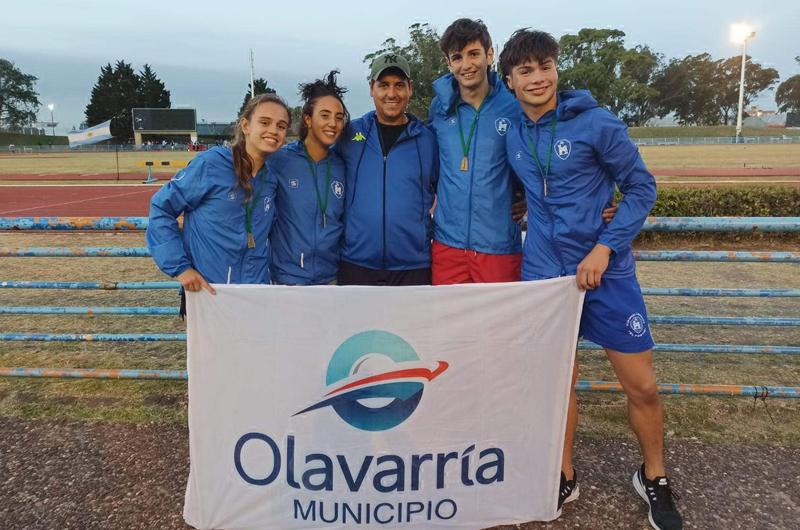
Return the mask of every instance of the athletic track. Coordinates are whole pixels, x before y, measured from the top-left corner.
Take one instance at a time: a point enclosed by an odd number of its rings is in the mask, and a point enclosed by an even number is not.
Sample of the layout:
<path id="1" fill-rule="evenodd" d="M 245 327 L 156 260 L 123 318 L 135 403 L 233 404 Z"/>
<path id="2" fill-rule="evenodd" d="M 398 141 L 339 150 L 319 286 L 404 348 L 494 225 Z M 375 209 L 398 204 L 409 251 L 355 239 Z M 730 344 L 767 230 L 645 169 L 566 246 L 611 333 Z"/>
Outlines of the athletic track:
<path id="1" fill-rule="evenodd" d="M 149 209 L 149 201 L 152 195 L 166 182 L 170 175 L 161 175 L 156 185 L 143 185 L 144 174 L 139 173 L 122 173 L 119 184 L 110 185 L 105 183 L 116 179 L 116 174 L 28 174 L 0 175 L 0 181 L 10 182 L 0 186 L 0 216 L 12 217 L 45 216 L 147 216 Z M 783 168 L 714 168 L 650 169 L 658 177 L 671 177 L 670 181 L 659 179 L 659 186 L 671 186 L 702 187 L 719 185 L 742 184 L 785 185 L 800 186 L 800 167 Z M 15 185 L 17 181 L 35 182 L 44 181 L 55 182 L 68 180 L 88 181 L 86 184 L 71 185 L 67 184 Z M 103 184 L 92 184 L 91 181 L 105 181 Z M 741 180 L 748 177 L 756 180 Z M 778 180 L 770 177 L 783 177 Z"/>

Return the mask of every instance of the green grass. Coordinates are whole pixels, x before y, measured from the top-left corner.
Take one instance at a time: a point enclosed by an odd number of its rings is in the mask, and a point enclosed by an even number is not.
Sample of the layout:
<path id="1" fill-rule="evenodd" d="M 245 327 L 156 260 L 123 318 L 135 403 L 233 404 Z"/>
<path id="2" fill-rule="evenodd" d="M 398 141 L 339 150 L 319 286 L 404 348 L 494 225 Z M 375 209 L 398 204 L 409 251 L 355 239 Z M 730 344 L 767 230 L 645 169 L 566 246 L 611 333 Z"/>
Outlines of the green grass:
<path id="1" fill-rule="evenodd" d="M 663 127 L 632 127 L 628 129 L 629 133 L 632 138 L 659 138 L 690 137 L 726 137 L 735 136 L 735 126 L 668 126 Z M 743 127 L 742 136 L 796 136 L 800 137 L 800 130 L 796 129 Z"/>

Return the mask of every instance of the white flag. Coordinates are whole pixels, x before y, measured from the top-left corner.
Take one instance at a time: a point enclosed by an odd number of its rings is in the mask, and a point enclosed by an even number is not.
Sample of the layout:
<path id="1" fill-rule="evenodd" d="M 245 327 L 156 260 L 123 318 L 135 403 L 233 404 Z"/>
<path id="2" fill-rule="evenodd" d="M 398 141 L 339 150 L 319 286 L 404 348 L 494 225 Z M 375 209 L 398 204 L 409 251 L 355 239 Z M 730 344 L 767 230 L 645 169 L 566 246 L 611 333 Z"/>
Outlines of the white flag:
<path id="1" fill-rule="evenodd" d="M 477 528 L 555 518 L 568 397 L 583 296 L 572 277 L 534 282 L 429 287 L 357 287 L 215 286 L 218 294 L 188 293 L 188 336 L 190 471 L 184 509 L 185 520 L 196 528 L 257 529 L 330 528 Z"/>
<path id="2" fill-rule="evenodd" d="M 113 138 L 110 129 L 111 120 L 107 121 L 76 133 L 69 133 L 68 136 L 69 146 L 73 147 L 92 144 Z"/>

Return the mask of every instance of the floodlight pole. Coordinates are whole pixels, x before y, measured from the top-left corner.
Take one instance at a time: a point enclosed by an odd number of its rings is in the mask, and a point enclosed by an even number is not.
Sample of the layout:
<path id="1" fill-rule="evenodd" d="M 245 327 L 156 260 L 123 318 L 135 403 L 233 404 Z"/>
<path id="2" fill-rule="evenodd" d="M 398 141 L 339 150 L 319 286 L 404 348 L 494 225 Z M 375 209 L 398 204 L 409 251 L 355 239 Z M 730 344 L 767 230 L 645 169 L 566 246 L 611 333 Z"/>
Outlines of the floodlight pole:
<path id="1" fill-rule="evenodd" d="M 250 49 L 250 85 L 251 99 L 255 97 L 254 82 L 254 54 L 252 49 Z"/>
<path id="2" fill-rule="evenodd" d="M 742 57 L 738 107 L 736 131 L 736 143 L 739 143 L 742 131 L 743 103 L 744 90 L 747 46 L 747 40 L 755 36 L 755 32 L 753 32 L 746 36 L 742 39 Z"/>

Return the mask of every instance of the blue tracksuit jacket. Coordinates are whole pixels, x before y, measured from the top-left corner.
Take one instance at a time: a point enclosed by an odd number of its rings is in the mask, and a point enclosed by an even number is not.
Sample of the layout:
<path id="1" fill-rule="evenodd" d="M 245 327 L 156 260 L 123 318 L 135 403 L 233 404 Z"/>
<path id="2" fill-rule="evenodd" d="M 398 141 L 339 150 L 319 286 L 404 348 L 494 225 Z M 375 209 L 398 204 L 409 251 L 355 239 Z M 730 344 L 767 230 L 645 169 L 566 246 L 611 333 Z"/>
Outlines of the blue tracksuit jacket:
<path id="1" fill-rule="evenodd" d="M 434 134 L 419 120 L 410 114 L 408 126 L 388 152 L 387 157 L 383 156 L 375 111 L 353 121 L 348 136 L 338 142 L 336 148 L 345 160 L 346 172 L 345 233 L 341 259 L 362 267 L 385 270 L 410 270 L 430 267 L 432 226 L 430 215 L 438 173 L 438 153 Z"/>
<path id="2" fill-rule="evenodd" d="M 513 121 L 519 120 L 519 106 L 513 94 L 507 90 L 495 73 L 490 72 L 490 92 L 482 106 L 476 129 L 469 150 L 469 169 L 465 172 L 460 170 L 463 153 L 458 124 L 459 115 L 465 142 L 476 113 L 474 108 L 460 99 L 457 83 L 450 73 L 433 82 L 435 97 L 431 104 L 430 119 L 436 134 L 440 155 L 437 206 L 434 215 L 434 239 L 451 247 L 469 249 L 491 254 L 517 253 L 521 251 L 521 228 L 511 217 L 511 209 L 515 179 L 506 158 L 505 137 Z"/>
<path id="3" fill-rule="evenodd" d="M 179 172 L 152 197 L 146 238 L 149 249 L 158 267 L 169 276 L 176 276 L 190 267 L 195 268 L 209 283 L 226 283 L 230 272 L 230 282 L 238 284 L 270 284 L 270 248 L 268 238 L 274 215 L 275 181 L 264 169 L 252 181 L 253 193 L 252 227 L 256 245 L 253 249 L 247 248 L 247 235 L 245 218 L 244 191 L 238 186 L 230 148 L 216 147 L 195 157 L 187 167 Z M 180 214 L 184 215 L 183 231 L 180 230 L 176 219 Z"/>
<path id="4" fill-rule="evenodd" d="M 343 221 L 345 186 L 345 168 L 343 160 L 331 150 L 327 157 L 314 164 L 316 168 L 316 185 L 322 199 L 327 193 L 326 222 L 324 228 L 315 188 L 315 182 L 302 141 L 296 141 L 284 147 L 267 160 L 268 171 L 277 181 L 277 212 L 270 240 L 272 247 L 272 279 L 277 283 L 295 285 L 327 284 L 336 279 L 340 250 L 340 244 L 344 226 Z M 326 185 L 326 167 L 330 163 L 330 182 Z"/>
<path id="5" fill-rule="evenodd" d="M 636 147 L 628 137 L 626 126 L 608 110 L 600 107 L 587 90 L 559 91 L 556 111 L 547 112 L 535 124 L 523 114 L 520 123 L 513 126 L 507 137 L 507 153 L 514 170 L 524 184 L 528 206 L 528 224 L 522 268 L 522 279 L 535 279 L 575 274 L 577 266 L 598 242 L 607 246 L 613 251 L 605 277 L 614 278 L 629 276 L 635 273 L 635 265 L 631 247 L 656 199 L 655 179 L 647 169 Z M 609 224 L 601 219 L 602 210 L 610 205 L 616 186 L 625 195 L 614 218 Z M 530 143 L 536 148 L 542 169 L 546 168 L 548 153 L 551 149 L 551 169 L 546 181 L 531 152 Z M 554 115 L 556 119 L 555 136 L 551 134 Z"/>

